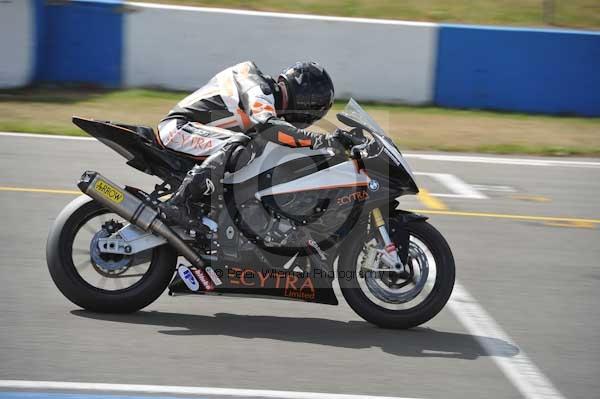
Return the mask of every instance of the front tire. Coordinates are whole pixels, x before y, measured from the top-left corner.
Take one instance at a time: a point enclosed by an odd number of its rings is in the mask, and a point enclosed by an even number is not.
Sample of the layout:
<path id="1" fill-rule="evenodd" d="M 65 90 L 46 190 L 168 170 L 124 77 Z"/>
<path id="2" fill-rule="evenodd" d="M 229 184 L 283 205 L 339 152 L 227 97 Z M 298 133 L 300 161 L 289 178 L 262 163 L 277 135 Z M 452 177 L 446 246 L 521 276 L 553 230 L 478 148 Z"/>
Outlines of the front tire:
<path id="1" fill-rule="evenodd" d="M 362 267 L 361 262 L 365 248 L 362 244 L 355 245 L 342 252 L 339 260 L 338 275 L 341 291 L 347 302 L 354 311 L 364 319 L 383 328 L 406 329 L 420 325 L 430 320 L 441 311 L 449 299 L 454 285 L 455 275 L 455 266 L 452 253 L 444 237 L 432 226 L 422 219 L 403 223 L 402 218 L 392 216 L 386 223 L 392 240 L 398 245 L 402 228 L 409 232 L 410 238 L 409 262 L 415 262 L 414 258 L 418 257 L 419 262 L 428 262 L 427 271 L 420 273 L 421 277 L 427 279 L 422 285 L 419 281 L 414 284 L 418 292 L 413 292 L 390 288 L 386 291 L 381 281 L 374 282 L 361 277 L 359 273 Z M 360 241 L 351 241 L 363 243 L 374 239 L 375 232 L 363 232 Z M 435 275 L 430 269 L 435 265 Z M 342 278 L 351 275 L 355 278 Z"/>
<path id="2" fill-rule="evenodd" d="M 66 298 L 78 306 L 91 311 L 105 313 L 131 313 L 146 307 L 157 299 L 167 287 L 174 273 L 177 257 L 176 253 L 170 246 L 164 245 L 148 251 L 149 265 L 141 277 L 130 286 L 125 288 L 110 290 L 96 287 L 82 277 L 73 260 L 75 258 L 73 244 L 79 232 L 91 219 L 110 214 L 109 210 L 87 196 L 81 196 L 73 201 L 59 214 L 50 231 L 47 243 L 46 252 L 48 268 L 53 281 Z M 105 271 L 93 262 L 92 254 L 90 265 L 100 274 L 100 279 L 119 278 L 127 277 L 121 269 Z M 86 266 L 88 271 L 92 270 L 90 266 Z"/>

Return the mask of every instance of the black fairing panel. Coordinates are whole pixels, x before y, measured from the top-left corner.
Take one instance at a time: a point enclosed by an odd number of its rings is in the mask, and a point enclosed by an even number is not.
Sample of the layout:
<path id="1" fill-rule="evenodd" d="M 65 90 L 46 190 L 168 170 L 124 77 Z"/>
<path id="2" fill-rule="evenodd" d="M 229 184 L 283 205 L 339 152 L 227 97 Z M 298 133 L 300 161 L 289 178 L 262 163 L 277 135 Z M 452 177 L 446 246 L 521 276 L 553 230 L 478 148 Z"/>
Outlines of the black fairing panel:
<path id="1" fill-rule="evenodd" d="M 135 131 L 113 124 L 107 121 L 99 121 L 76 117 L 72 118 L 73 123 L 83 130 L 108 146 L 130 161 L 137 157 L 142 159 L 143 155 L 141 137 L 137 135 Z"/>
<path id="2" fill-rule="evenodd" d="M 210 265 L 223 283 L 215 289 L 214 294 L 226 294 L 245 295 L 286 299 L 325 304 L 337 305 L 338 301 L 332 287 L 334 276 L 333 262 L 336 256 L 328 256 L 327 261 L 321 265 L 313 264 L 305 254 L 300 254 L 292 259 L 292 255 L 281 255 L 261 250 L 257 248 L 254 254 L 245 251 L 242 262 L 225 260 L 214 262 Z M 177 273 L 169 288 L 172 293 L 191 294 L 203 294 L 203 291 L 190 292 Z M 285 264 L 289 265 L 287 270 Z M 260 252 L 260 256 L 255 255 Z M 310 268 L 306 267 L 310 263 Z"/>
<path id="3" fill-rule="evenodd" d="M 76 117 L 72 117 L 73 123 L 127 159 L 127 164 L 145 173 L 158 176 L 166 180 L 171 178 L 173 174 L 179 174 L 183 176 L 194 165 L 194 161 L 173 154 L 161 148 L 156 141 L 153 131 L 148 127 L 123 124 Z"/>
<path id="4" fill-rule="evenodd" d="M 370 179 L 372 184 L 369 184 L 368 190 L 369 198 L 365 201 L 370 210 L 377 207 L 385 207 L 396 199 L 401 196 L 412 194 L 417 194 L 419 190 L 410 173 L 406 171 L 402 165 L 398 165 L 385 154 L 381 153 L 374 157 L 365 158 L 361 160 L 361 167 L 364 168 Z"/>
<path id="5" fill-rule="evenodd" d="M 398 196 L 409 194 L 417 194 L 419 190 L 411 176 L 401 165 L 396 166 L 394 162 L 384 152 L 377 155 L 379 156 L 366 158 L 362 160 L 365 169 L 371 179 L 376 179 L 381 186 L 387 186 L 394 198 Z"/>

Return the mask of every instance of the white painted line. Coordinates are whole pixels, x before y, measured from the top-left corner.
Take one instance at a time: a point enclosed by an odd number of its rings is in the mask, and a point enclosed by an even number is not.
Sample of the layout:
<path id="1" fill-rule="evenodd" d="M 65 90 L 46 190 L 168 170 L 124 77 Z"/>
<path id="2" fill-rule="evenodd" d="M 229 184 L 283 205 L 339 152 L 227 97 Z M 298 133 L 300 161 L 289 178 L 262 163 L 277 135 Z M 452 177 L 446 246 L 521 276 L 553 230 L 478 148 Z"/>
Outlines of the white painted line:
<path id="1" fill-rule="evenodd" d="M 476 301 L 460 283 L 456 281 L 451 299 L 449 303 L 449 308 L 470 333 L 475 337 L 483 348 L 487 351 L 491 358 L 513 385 L 517 388 L 526 399 L 565 399 L 562 395 L 553 385 L 550 381 L 521 349 L 518 354 L 507 353 L 504 342 L 517 347 L 513 340 L 502 329 L 496 322 Z"/>
<path id="2" fill-rule="evenodd" d="M 456 176 L 451 174 L 442 173 L 416 172 L 415 175 L 429 176 L 448 188 L 454 194 L 438 193 L 430 193 L 431 196 L 470 199 L 485 199 L 489 198 Z"/>
<path id="3" fill-rule="evenodd" d="M 428 22 L 422 22 L 395 20 L 391 20 L 364 18 L 338 17 L 334 16 L 327 16 L 303 14 L 285 13 L 258 11 L 254 11 L 234 9 L 190 6 L 136 2 L 125 2 L 126 5 L 136 7 L 152 9 L 173 10 L 212 13 L 219 13 L 239 15 L 272 17 L 293 19 L 316 20 L 336 22 L 350 22 L 389 25 L 415 26 L 430 27 L 437 27 L 439 24 Z"/>
<path id="4" fill-rule="evenodd" d="M 13 137 L 36 138 L 50 139 L 65 140 L 73 140 L 94 141 L 98 141 L 92 137 L 74 136 L 56 135 L 42 134 L 26 133 L 4 132 L 0 132 L 0 137 Z"/>
<path id="5" fill-rule="evenodd" d="M 472 184 L 471 186 L 477 190 L 482 191 L 498 192 L 513 193 L 517 191 L 514 187 L 509 186 L 497 185 L 482 185 L 480 184 L 476 185 Z"/>
<path id="6" fill-rule="evenodd" d="M 544 166 L 573 167 L 600 168 L 600 162 L 563 160 L 557 160 L 546 158 L 511 158 L 491 156 L 478 156 L 456 155 L 432 154 L 410 153 L 402 153 L 406 158 L 410 158 L 433 161 L 450 162 L 480 163 L 493 164 L 517 165 L 524 166 Z"/>
<path id="7" fill-rule="evenodd" d="M 0 380 L 0 388 L 11 389 L 50 390 L 68 390 L 83 391 L 106 392 L 120 392 L 162 394 L 197 395 L 240 397 L 287 399 L 410 399 L 397 397 L 341 394 L 289 391 L 268 390 L 201 387 L 170 386 L 94 383 L 68 382 L 36 381 L 13 380 Z"/>
<path id="8" fill-rule="evenodd" d="M 544 166 L 567 167 L 590 168 L 600 168 L 600 162 L 586 161 L 562 160 L 557 160 L 549 158 L 511 158 L 492 156 L 445 155 L 443 154 L 427 154 L 421 153 L 403 152 L 404 157 L 425 160 L 445 162 L 454 162 L 475 163 L 496 164 L 530 166 Z M 44 139 L 72 140 L 97 141 L 94 137 L 72 136 L 44 134 L 27 133 L 5 132 L 0 132 L 0 137 L 22 137 Z"/>

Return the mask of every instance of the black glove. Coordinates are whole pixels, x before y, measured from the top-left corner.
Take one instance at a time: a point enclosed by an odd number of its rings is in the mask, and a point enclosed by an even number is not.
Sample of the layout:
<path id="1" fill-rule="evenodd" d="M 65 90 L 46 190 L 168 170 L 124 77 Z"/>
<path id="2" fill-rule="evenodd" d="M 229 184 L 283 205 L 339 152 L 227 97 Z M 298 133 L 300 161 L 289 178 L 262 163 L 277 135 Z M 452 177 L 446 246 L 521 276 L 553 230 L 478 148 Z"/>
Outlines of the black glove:
<path id="1" fill-rule="evenodd" d="M 325 136 L 324 144 L 328 147 L 332 147 L 337 150 L 341 152 L 349 148 L 353 145 L 348 133 L 340 129 L 336 129 L 336 131 Z"/>
<path id="2" fill-rule="evenodd" d="M 341 142 L 344 147 L 349 149 L 350 148 L 356 144 L 354 139 L 355 139 L 353 135 L 352 134 L 341 129 L 336 129 L 336 130 L 333 134 L 334 137 L 340 142 Z"/>
<path id="3" fill-rule="evenodd" d="M 345 149 L 349 149 L 357 145 L 363 144 L 365 139 L 357 134 L 345 131 L 341 129 L 336 129 L 335 133 L 328 134 L 326 137 L 328 144 L 333 147 L 337 146 Z M 332 143 L 336 141 L 336 144 Z"/>

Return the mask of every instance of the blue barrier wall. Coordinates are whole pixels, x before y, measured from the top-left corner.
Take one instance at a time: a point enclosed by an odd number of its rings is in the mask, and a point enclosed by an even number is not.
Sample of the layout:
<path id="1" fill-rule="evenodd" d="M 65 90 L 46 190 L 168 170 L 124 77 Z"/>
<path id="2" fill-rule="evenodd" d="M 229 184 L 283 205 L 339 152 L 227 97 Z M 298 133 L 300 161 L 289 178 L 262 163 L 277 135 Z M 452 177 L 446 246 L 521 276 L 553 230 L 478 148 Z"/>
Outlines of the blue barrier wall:
<path id="1" fill-rule="evenodd" d="M 511 111 L 557 114 L 575 114 L 589 116 L 600 116 L 600 32 L 500 28 L 451 25 L 441 25 L 439 34 L 435 89 L 435 104 L 446 107 L 491 109 Z"/>
<path id="2" fill-rule="evenodd" d="M 35 82 L 80 83 L 109 87 L 160 86 L 166 88 L 194 88 L 224 66 L 249 57 L 271 69 L 305 56 L 321 60 L 333 71 L 343 96 L 353 95 L 365 99 L 420 104 L 433 102 L 442 107 L 487 109 L 535 113 L 600 116 L 600 32 L 408 23 L 404 22 L 281 14 L 135 3 L 118 0 L 74 0 L 68 1 L 28 0 L 36 5 Z M 393 66 L 392 79 L 360 80 L 344 60 L 356 52 L 349 42 L 349 31 L 356 33 L 360 39 L 350 39 L 354 45 L 369 49 L 374 54 L 384 49 L 384 55 L 365 57 L 362 61 L 381 59 L 383 67 L 376 68 L 380 73 Z M 336 38 L 315 46 L 316 39 L 295 47 L 283 46 L 289 52 L 273 56 L 269 49 L 248 47 L 245 41 L 239 41 L 239 27 L 271 39 L 272 48 L 280 48 L 279 42 L 306 31 L 306 26 L 313 26 L 309 31 L 323 37 Z M 22 58 L 20 64 L 0 72 L 6 85 L 23 85 L 31 83 L 31 73 L 17 75 L 15 71 L 30 71 L 33 59 Z M 178 53 L 171 48 L 172 41 L 185 36 L 194 63 L 182 64 L 174 63 Z M 205 36 L 213 33 L 221 28 L 216 47 L 207 52 L 202 50 Z M 11 13 L 3 24 L 8 33 L 12 28 L 11 23 L 19 20 L 17 10 L 4 5 L 5 16 Z M 4 40 L 5 54 L 14 47 L 11 40 Z M 226 41 L 228 52 L 221 54 L 219 43 Z M 194 31 L 186 30 L 180 26 L 198 26 Z M 386 41 L 376 36 L 385 31 Z M 22 33 L 22 41 L 29 41 L 30 37 Z M 389 48 L 395 48 L 396 52 L 390 55 Z M 386 88 L 377 87 L 384 81 Z"/>
<path id="3" fill-rule="evenodd" d="M 122 66 L 123 21 L 122 4 L 121 0 L 76 0 L 64 3 L 48 3 L 43 0 L 37 0 L 36 17 L 38 30 L 37 39 L 36 80 L 43 82 L 74 83 L 86 83 L 117 88 L 121 84 Z"/>

